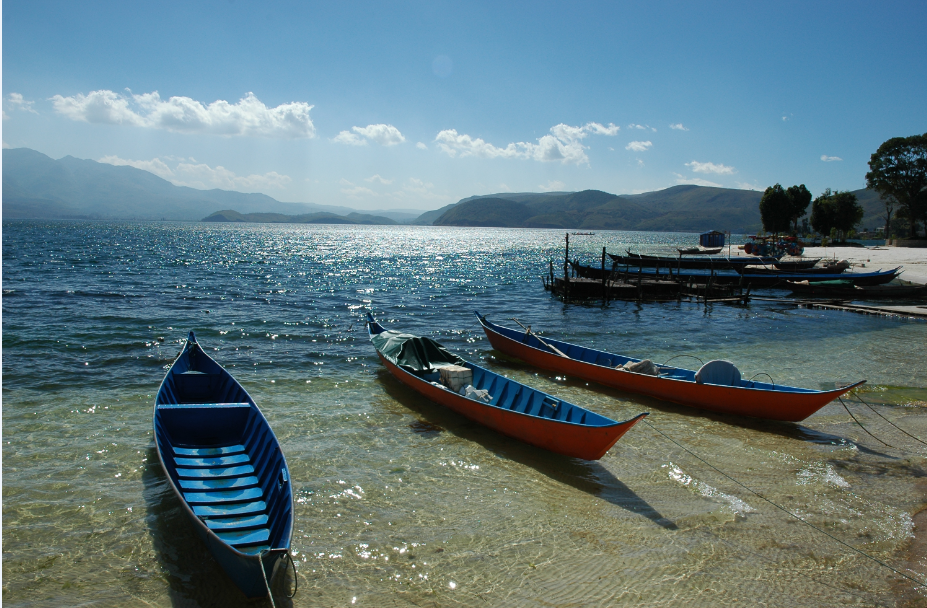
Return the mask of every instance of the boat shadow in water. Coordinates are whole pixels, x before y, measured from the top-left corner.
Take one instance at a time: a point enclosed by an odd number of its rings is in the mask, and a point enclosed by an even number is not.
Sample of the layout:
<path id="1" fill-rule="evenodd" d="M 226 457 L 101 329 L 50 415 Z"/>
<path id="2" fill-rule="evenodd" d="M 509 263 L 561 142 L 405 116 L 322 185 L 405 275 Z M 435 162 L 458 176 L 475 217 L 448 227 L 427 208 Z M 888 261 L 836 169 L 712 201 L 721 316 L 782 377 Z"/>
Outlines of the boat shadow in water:
<path id="1" fill-rule="evenodd" d="M 531 468 L 549 478 L 606 501 L 630 512 L 641 516 L 664 528 L 671 530 L 679 529 L 675 523 L 661 514 L 600 463 L 561 455 L 527 444 L 481 425 L 424 397 L 395 378 L 386 369 L 377 371 L 377 375 L 386 394 L 393 400 L 419 417 L 419 421 L 410 425 L 410 431 L 429 439 L 437 437 L 443 429 L 462 439 L 476 443 L 498 456 Z"/>
<path id="2" fill-rule="evenodd" d="M 271 605 L 266 597 L 249 599 L 239 590 L 209 552 L 183 511 L 180 500 L 175 496 L 158 458 L 156 448 L 152 445 L 146 450 L 147 464 L 142 475 L 146 508 L 146 522 L 163 576 L 169 586 L 168 594 L 174 607 L 203 606 L 257 608 Z M 278 573 L 272 584 L 274 604 L 279 608 L 292 608 L 292 600 L 286 598 L 284 589 L 293 590 L 291 570 L 284 576 Z"/>
<path id="3" fill-rule="evenodd" d="M 858 441 L 807 427 L 801 423 L 771 420 L 728 414 L 721 414 L 693 407 L 684 406 L 643 395 L 622 391 L 618 389 L 573 377 L 566 377 L 566 380 L 557 380 L 557 384 L 568 387 L 587 390 L 623 402 L 631 401 L 639 405 L 644 410 L 655 410 L 683 416 L 694 416 L 709 420 L 758 432 L 778 435 L 785 438 L 824 445 L 854 444 L 861 452 L 891 459 L 896 457 L 863 445 Z M 484 361 L 499 374 L 504 370 L 541 374 L 551 381 L 557 375 L 534 367 L 494 350 Z M 599 412 L 607 416 L 607 412 Z"/>

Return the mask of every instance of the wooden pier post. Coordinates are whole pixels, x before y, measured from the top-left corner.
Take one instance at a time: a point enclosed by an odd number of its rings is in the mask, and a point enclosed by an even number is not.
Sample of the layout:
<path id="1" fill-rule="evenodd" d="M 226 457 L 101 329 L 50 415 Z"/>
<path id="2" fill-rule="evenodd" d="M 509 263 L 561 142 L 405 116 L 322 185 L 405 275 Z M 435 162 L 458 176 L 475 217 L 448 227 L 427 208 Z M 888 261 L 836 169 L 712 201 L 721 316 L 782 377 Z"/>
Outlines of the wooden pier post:
<path id="1" fill-rule="evenodd" d="M 601 263 L 601 269 L 603 300 L 603 304 L 607 304 L 608 297 L 607 282 L 607 276 L 605 270 L 606 247 L 603 246 L 602 250 Z"/>

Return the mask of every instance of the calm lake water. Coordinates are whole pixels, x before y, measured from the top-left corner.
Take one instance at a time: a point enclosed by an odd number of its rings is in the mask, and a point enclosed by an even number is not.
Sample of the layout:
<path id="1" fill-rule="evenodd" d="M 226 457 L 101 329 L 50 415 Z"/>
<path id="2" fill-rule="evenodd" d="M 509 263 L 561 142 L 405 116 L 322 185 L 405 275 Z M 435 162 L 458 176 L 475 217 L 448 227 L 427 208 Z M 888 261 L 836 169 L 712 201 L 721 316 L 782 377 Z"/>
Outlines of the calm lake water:
<path id="1" fill-rule="evenodd" d="M 886 566 L 927 582 L 927 558 L 915 545 L 915 521 L 927 502 L 927 448 L 887 424 L 853 396 L 850 409 L 887 447 L 861 429 L 835 402 L 798 425 L 714 416 L 532 369 L 492 350 L 476 322 L 474 309 L 507 326 L 513 315 L 546 335 L 659 362 L 681 355 L 733 360 L 747 378 L 767 373 L 775 382 L 818 389 L 857 379 L 869 380 L 861 395 L 878 413 L 919 438 L 927 438 L 927 323 L 753 302 L 748 307 L 615 302 L 606 307 L 563 304 L 542 290 L 541 278 L 550 259 L 562 260 L 563 231 L 182 223 L 4 222 L 3 235 L 3 602 L 5 606 L 265 606 L 263 599 L 249 603 L 222 574 L 184 517 L 159 465 L 152 441 L 151 409 L 158 386 L 189 330 L 250 391 L 273 427 L 288 459 L 297 500 L 294 548 L 300 572 L 295 606 L 927 606 L 927 591 L 895 574 Z M 637 425 L 597 463 L 559 457 L 501 436 L 427 401 L 392 378 L 379 363 L 364 331 L 363 313 L 369 310 L 386 326 L 430 336 L 472 361 L 618 420 L 648 410 L 650 423 Z M 629 247 L 648 253 L 695 242 L 695 235 L 601 232 L 571 239 L 571 251 L 590 261 Z M 746 486 L 842 542 L 801 523 Z M 681 356 L 673 364 L 697 368 L 698 360 Z"/>

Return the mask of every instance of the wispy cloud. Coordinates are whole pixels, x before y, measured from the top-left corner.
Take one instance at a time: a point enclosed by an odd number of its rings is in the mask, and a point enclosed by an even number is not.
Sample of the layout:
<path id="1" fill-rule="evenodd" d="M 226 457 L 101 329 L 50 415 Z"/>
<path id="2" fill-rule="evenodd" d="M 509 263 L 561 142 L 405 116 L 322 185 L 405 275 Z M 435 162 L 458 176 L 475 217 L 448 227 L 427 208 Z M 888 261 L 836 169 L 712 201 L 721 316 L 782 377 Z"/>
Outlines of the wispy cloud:
<path id="1" fill-rule="evenodd" d="M 551 180 L 545 185 L 541 185 L 537 186 L 543 191 L 546 192 L 565 191 L 566 185 L 564 182 L 556 180 Z"/>
<path id="2" fill-rule="evenodd" d="M 676 183 L 679 185 L 695 185 L 713 187 L 724 187 L 720 184 L 699 178 L 688 178 L 680 174 L 676 173 Z"/>
<path id="3" fill-rule="evenodd" d="M 6 99 L 7 104 L 13 109 L 38 114 L 38 113 L 33 107 L 34 101 L 25 100 L 21 94 L 13 92 L 14 93 L 9 93 Z"/>
<path id="4" fill-rule="evenodd" d="M 752 184 L 744 182 L 737 182 L 736 187 L 740 189 L 748 190 L 761 191 L 765 189 L 755 183 Z"/>
<path id="5" fill-rule="evenodd" d="M 376 174 L 368 178 L 365 178 L 365 181 L 370 182 L 378 182 L 384 185 L 389 185 L 393 183 L 393 179 L 386 179 L 382 177 L 378 174 Z"/>
<path id="6" fill-rule="evenodd" d="M 671 124 L 670 123 L 669 128 L 674 130 L 689 131 L 689 129 L 685 127 L 682 123 L 674 123 L 676 124 Z"/>
<path id="7" fill-rule="evenodd" d="M 393 146 L 404 142 L 405 138 L 397 128 L 388 124 L 377 124 L 364 127 L 352 127 L 352 131 L 342 131 L 331 141 L 353 145 L 366 145 L 370 141 L 385 146 Z"/>
<path id="8" fill-rule="evenodd" d="M 425 143 L 421 142 L 417 142 L 416 144 L 416 148 L 423 150 L 428 150 L 428 146 Z"/>
<path id="9" fill-rule="evenodd" d="M 821 157 L 821 161 L 826 162 L 842 161 L 843 160 L 841 157 L 833 156 L 822 155 Z"/>
<path id="10" fill-rule="evenodd" d="M 362 186 L 356 185 L 349 181 L 343 178 L 340 180 L 341 192 L 351 198 L 375 197 L 379 195 L 369 188 Z"/>
<path id="11" fill-rule="evenodd" d="M 550 135 L 545 135 L 538 139 L 538 143 L 521 142 L 510 143 L 503 148 L 492 145 L 481 138 L 474 138 L 466 134 L 460 134 L 454 129 L 449 129 L 439 132 L 435 140 L 442 151 L 452 157 L 459 157 L 473 156 L 483 158 L 514 158 L 529 159 L 545 162 L 560 162 L 564 164 L 578 164 L 588 163 L 589 159 L 585 152 L 586 147 L 581 142 L 589 134 L 615 136 L 621 128 L 611 123 L 607 126 L 597 123 L 591 122 L 581 126 L 572 126 L 561 123 L 550 128 Z"/>
<path id="12" fill-rule="evenodd" d="M 72 120 L 96 124 L 110 124 L 136 126 L 185 133 L 200 133 L 225 136 L 243 136 L 294 139 L 316 137 L 315 128 L 309 114 L 313 106 L 303 102 L 290 102 L 270 109 L 251 92 L 234 104 L 220 99 L 207 105 L 188 97 L 176 96 L 162 101 L 157 91 L 144 94 L 120 94 L 107 90 L 99 90 L 71 96 L 55 95 L 50 99 L 56 112 Z"/>
<path id="13" fill-rule="evenodd" d="M 655 132 L 658 130 L 655 128 L 648 126 L 650 125 L 633 124 L 633 123 L 627 126 L 631 129 L 642 130 L 652 130 L 650 131 Z"/>
<path id="14" fill-rule="evenodd" d="M 631 141 L 624 149 L 637 152 L 643 152 L 649 149 L 653 145 L 651 141 Z"/>
<path id="15" fill-rule="evenodd" d="M 156 158 L 149 160 L 135 160 L 123 159 L 116 156 L 104 156 L 98 162 L 121 166 L 130 166 L 150 172 L 178 186 L 186 186 L 201 189 L 211 189 L 215 188 L 249 192 L 261 191 L 269 188 L 274 189 L 284 188 L 292 181 L 289 176 L 271 172 L 260 175 L 254 174 L 246 176 L 241 176 L 221 166 L 212 167 L 204 163 L 198 163 L 193 159 L 177 159 L 172 157 Z"/>
<path id="16" fill-rule="evenodd" d="M 698 173 L 729 174 L 735 173 L 735 169 L 732 167 L 726 166 L 722 164 L 716 164 L 709 162 L 704 163 L 696 161 L 693 161 L 689 163 L 685 163 L 685 166 L 689 167 L 693 172 Z"/>

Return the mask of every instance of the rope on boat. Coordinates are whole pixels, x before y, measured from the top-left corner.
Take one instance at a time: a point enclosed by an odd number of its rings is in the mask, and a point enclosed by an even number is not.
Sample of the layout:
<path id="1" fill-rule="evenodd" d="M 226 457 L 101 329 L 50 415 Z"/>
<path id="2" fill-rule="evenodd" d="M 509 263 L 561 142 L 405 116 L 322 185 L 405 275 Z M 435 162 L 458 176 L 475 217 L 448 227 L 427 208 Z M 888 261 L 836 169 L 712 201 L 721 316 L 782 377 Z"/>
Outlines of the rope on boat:
<path id="1" fill-rule="evenodd" d="M 927 588 L 927 581 L 921 581 L 900 571 L 881 560 L 863 551 L 852 546 L 796 514 L 722 471 L 693 452 L 663 432 L 647 420 L 641 420 L 659 434 L 681 449 L 719 474 L 790 516 L 831 539 L 850 550 L 884 567 L 894 573 L 912 582 L 918 586 Z"/>
<path id="2" fill-rule="evenodd" d="M 681 354 L 674 356 L 664 362 L 664 364 L 660 367 L 666 366 L 666 364 L 676 358 L 683 357 L 688 357 L 693 358 L 699 361 L 701 365 L 704 365 L 704 363 L 701 359 L 696 356 L 687 354 Z"/>
<path id="3" fill-rule="evenodd" d="M 770 380 L 773 386 L 777 386 L 774 380 L 771 376 L 771 375 L 765 372 L 758 372 L 749 380 L 753 381 L 753 379 L 760 375 L 766 375 Z"/>
<path id="4" fill-rule="evenodd" d="M 267 592 L 267 596 L 271 604 L 272 608 L 276 608 L 271 589 L 263 564 L 264 556 L 275 552 L 265 548 L 260 554 L 260 566 L 265 585 Z M 294 588 L 291 594 L 285 593 L 286 599 L 292 599 L 298 590 L 298 573 L 293 559 L 288 547 L 282 557 L 288 560 L 289 565 L 292 565 L 294 573 Z M 284 566 L 284 574 L 288 567 Z"/>
<path id="5" fill-rule="evenodd" d="M 895 447 L 883 441 L 871 433 L 853 414 L 849 409 L 846 404 L 842 399 L 842 396 L 837 398 L 843 406 L 847 412 L 853 419 L 865 432 L 878 441 L 884 445 L 891 448 L 896 449 Z"/>

